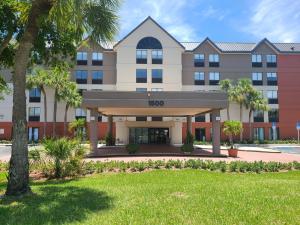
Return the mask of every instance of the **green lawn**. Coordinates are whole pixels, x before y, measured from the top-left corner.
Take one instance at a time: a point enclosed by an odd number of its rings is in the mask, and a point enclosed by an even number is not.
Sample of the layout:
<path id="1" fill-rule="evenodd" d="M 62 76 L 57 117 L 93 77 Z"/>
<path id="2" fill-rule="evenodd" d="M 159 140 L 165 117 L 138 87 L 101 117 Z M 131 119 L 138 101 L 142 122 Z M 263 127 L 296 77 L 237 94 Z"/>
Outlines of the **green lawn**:
<path id="1" fill-rule="evenodd" d="M 246 174 L 225 173 L 194 170 L 157 170 L 157 171 L 138 173 L 126 173 L 102 174 L 71 181 L 57 181 L 35 182 L 31 185 L 35 195 L 19 199 L 5 199 L 0 201 L 0 224 L 142 224 L 269 224 L 300 224 L 300 171 L 293 171 L 282 173 Z M 5 185 L 5 176 L 0 174 L 0 192 L 4 193 Z"/>

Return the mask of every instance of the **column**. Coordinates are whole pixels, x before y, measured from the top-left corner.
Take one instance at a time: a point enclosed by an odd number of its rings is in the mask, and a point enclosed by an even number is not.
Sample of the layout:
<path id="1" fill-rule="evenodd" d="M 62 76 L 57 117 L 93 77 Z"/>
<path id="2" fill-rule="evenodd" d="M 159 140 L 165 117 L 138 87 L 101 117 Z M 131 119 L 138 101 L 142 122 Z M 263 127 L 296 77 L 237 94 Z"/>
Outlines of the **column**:
<path id="1" fill-rule="evenodd" d="M 211 114 L 212 116 L 212 133 L 213 137 L 212 142 L 213 151 L 213 155 L 220 155 L 220 110 L 218 109 L 214 109 Z"/>
<path id="2" fill-rule="evenodd" d="M 108 115 L 108 123 L 107 134 L 111 134 L 112 136 L 113 124 L 113 119 L 112 115 Z"/>
<path id="3" fill-rule="evenodd" d="M 98 140 L 98 112 L 97 108 L 94 108 L 90 110 L 90 128 L 89 132 L 90 146 L 91 151 L 95 152 L 97 150 Z"/>
<path id="4" fill-rule="evenodd" d="M 188 115 L 187 118 L 187 135 L 188 133 L 192 134 L 192 116 Z"/>

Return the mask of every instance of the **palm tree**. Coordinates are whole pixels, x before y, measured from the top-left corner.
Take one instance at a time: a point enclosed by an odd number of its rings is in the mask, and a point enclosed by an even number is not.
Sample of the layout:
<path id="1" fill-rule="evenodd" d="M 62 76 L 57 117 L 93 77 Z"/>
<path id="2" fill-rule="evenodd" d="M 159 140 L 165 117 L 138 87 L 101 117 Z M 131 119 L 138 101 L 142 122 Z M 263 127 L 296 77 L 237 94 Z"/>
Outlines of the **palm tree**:
<path id="1" fill-rule="evenodd" d="M 242 117 L 243 119 L 243 106 L 244 106 L 246 101 L 246 97 L 249 92 L 253 90 L 253 87 L 250 80 L 248 79 L 239 79 L 235 87 L 232 89 L 231 94 L 233 101 L 234 101 L 239 104 L 240 112 L 240 120 L 243 125 Z M 240 141 L 244 140 L 243 139 L 243 130 L 240 134 Z"/>
<path id="2" fill-rule="evenodd" d="M 268 110 L 268 105 L 267 101 L 262 95 L 260 92 L 254 89 L 252 89 L 247 95 L 245 103 L 246 109 L 250 110 L 249 111 L 249 118 L 248 116 L 249 122 L 249 138 L 251 142 L 253 139 L 253 133 L 251 117 L 252 117 L 253 111 L 257 110 L 266 111 Z"/>
<path id="3" fill-rule="evenodd" d="M 227 114 L 227 120 L 230 120 L 230 103 L 232 100 L 232 90 L 234 87 L 231 80 L 229 79 L 223 79 L 225 80 L 221 80 L 219 84 L 220 84 L 221 89 L 226 92 L 228 97 Z"/>
<path id="4" fill-rule="evenodd" d="M 50 79 L 49 86 L 54 89 L 54 99 L 53 118 L 53 137 L 56 137 L 56 131 L 57 113 L 57 105 L 62 99 L 61 93 L 63 93 L 66 87 L 68 87 L 70 77 L 69 68 L 66 64 L 62 64 L 54 67 L 49 71 L 50 75 Z"/>
<path id="5" fill-rule="evenodd" d="M 77 119 L 73 121 L 69 124 L 69 131 L 72 132 L 70 131 L 75 131 L 75 135 L 81 142 L 83 139 L 83 135 L 84 135 L 83 131 L 83 128 L 87 127 L 86 126 L 86 120 L 83 118 L 79 118 L 81 119 Z"/>
<path id="6" fill-rule="evenodd" d="M 82 97 L 78 92 L 77 86 L 76 83 L 70 81 L 65 87 L 63 91 L 60 94 L 60 98 L 65 101 L 66 104 L 65 105 L 64 124 L 64 135 L 66 135 L 67 127 L 67 116 L 69 108 L 71 107 L 75 108 L 80 106 L 82 101 Z"/>
<path id="7" fill-rule="evenodd" d="M 34 70 L 33 74 L 27 77 L 27 88 L 30 89 L 36 87 L 40 89 L 44 99 L 44 114 L 43 133 L 43 137 L 47 136 L 46 135 L 47 119 L 47 97 L 45 87 L 50 85 L 50 75 L 47 70 L 41 69 L 37 69 L 35 70 Z"/>
<path id="8" fill-rule="evenodd" d="M 75 1 L 71 0 L 36 0 L 34 1 L 28 1 L 27 7 L 23 15 L 25 22 L 21 33 L 17 39 L 18 43 L 14 57 L 13 76 L 13 86 L 14 90 L 13 97 L 13 137 L 12 152 L 11 156 L 6 195 L 13 195 L 24 194 L 30 192 L 29 179 L 29 164 L 28 157 L 27 134 L 26 105 L 26 70 L 29 62 L 32 49 L 34 43 L 37 39 L 39 31 L 43 21 L 49 21 L 57 27 L 58 33 L 69 32 L 74 34 L 69 43 L 77 43 L 81 41 L 84 35 L 89 35 L 96 41 L 104 41 L 112 40 L 117 30 L 117 20 L 116 11 L 119 6 L 119 0 L 79 0 Z"/>

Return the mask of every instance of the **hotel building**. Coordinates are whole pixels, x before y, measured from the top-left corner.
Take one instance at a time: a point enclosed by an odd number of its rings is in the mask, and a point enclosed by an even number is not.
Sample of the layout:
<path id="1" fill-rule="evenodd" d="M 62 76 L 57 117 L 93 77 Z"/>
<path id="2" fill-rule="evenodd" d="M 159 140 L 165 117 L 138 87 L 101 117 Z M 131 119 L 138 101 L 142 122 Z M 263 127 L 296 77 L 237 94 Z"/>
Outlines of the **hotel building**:
<path id="1" fill-rule="evenodd" d="M 196 141 L 213 140 L 215 147 L 219 144 L 220 138 L 225 139 L 220 129 L 221 123 L 227 119 L 226 109 L 228 104 L 226 94 L 220 90 L 219 81 L 225 79 L 237 80 L 243 78 L 251 79 L 255 88 L 259 89 L 268 101 L 270 110 L 266 112 L 256 111 L 251 119 L 253 123 L 255 139 L 285 139 L 297 137 L 296 122 L 300 120 L 300 43 L 272 43 L 266 39 L 256 43 L 236 43 L 214 42 L 208 38 L 200 42 L 179 42 L 149 16 L 139 25 L 121 40 L 110 45 L 102 45 L 86 39 L 87 45 L 83 45 L 78 48 L 76 65 L 72 70 L 73 79 L 77 82 L 79 91 L 83 93 L 83 100 L 82 107 L 70 110 L 68 116 L 69 122 L 77 118 L 86 118 L 88 124 L 87 131 L 93 143 L 105 137 L 106 133 L 111 131 L 116 138 L 116 143 L 125 144 L 130 142 L 141 143 L 159 143 L 182 144 L 188 130 L 194 134 Z M 43 137 L 43 100 L 39 89 L 32 89 L 27 92 L 28 136 L 30 141 Z M 10 139 L 12 134 L 12 95 L 5 96 L 5 100 L 0 102 L 0 139 Z M 48 98 L 48 112 L 47 135 L 51 135 L 52 131 L 53 111 L 53 90 L 47 88 Z M 58 106 L 57 131 L 59 135 L 63 135 L 63 112 L 65 104 L 61 101 Z M 230 102 L 230 111 L 231 119 L 239 120 L 239 105 Z M 248 110 L 243 108 L 244 135 L 245 139 L 249 138 L 248 119 Z M 11 86 L 11 74 L 9 70 L 2 69 L 2 73 L 7 81 Z"/>

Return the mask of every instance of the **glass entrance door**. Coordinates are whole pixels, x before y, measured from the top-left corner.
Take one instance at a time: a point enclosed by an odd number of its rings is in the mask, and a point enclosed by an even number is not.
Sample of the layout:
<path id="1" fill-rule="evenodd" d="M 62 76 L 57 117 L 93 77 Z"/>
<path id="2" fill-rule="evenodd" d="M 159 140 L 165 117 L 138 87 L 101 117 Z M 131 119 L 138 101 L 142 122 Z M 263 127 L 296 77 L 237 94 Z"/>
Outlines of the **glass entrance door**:
<path id="1" fill-rule="evenodd" d="M 168 144 L 169 142 L 169 128 L 130 128 L 129 131 L 129 139 L 130 143 L 141 144 Z"/>
<path id="2" fill-rule="evenodd" d="M 149 140 L 149 144 L 167 144 L 169 139 L 169 129 L 167 128 L 149 128 L 148 131 Z"/>

